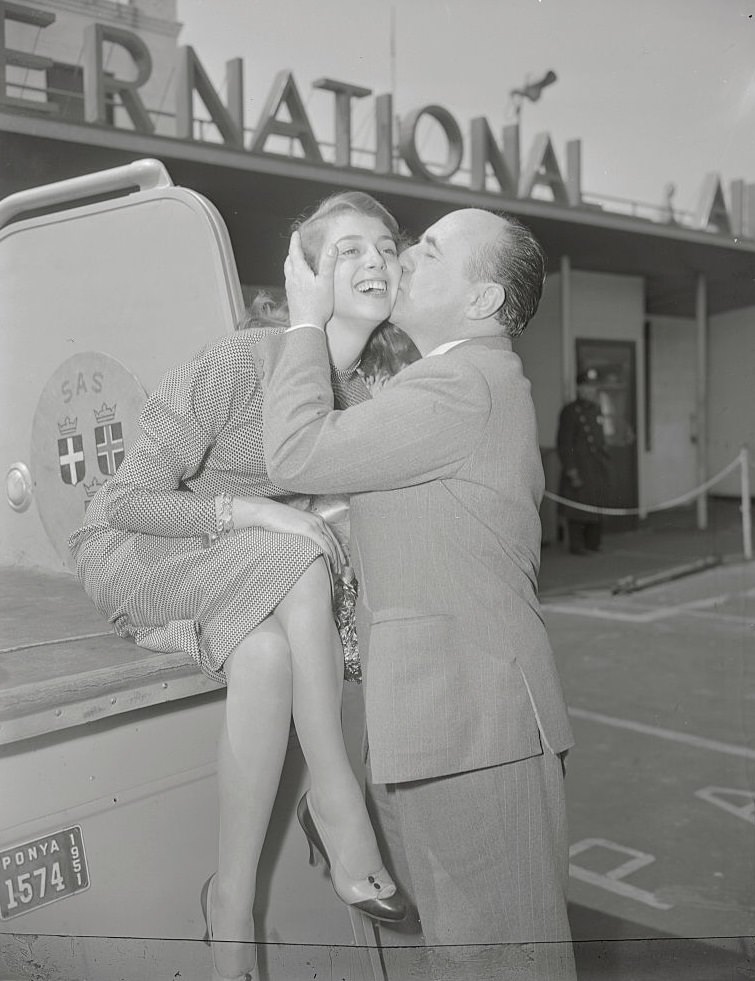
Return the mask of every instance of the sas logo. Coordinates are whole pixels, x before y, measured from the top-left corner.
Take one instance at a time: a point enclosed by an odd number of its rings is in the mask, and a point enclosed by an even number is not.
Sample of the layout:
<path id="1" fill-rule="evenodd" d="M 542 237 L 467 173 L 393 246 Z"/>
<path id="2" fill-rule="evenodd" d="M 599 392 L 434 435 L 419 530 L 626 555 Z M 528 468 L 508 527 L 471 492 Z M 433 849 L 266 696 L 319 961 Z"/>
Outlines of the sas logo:
<path id="1" fill-rule="evenodd" d="M 100 424 L 93 427 L 94 442 L 97 462 L 101 473 L 107 476 L 113 476 L 125 455 L 125 447 L 122 423 L 115 420 L 117 404 L 111 407 L 104 403 L 101 408 L 93 410 L 95 421 Z M 78 427 L 78 417 L 72 420 L 69 415 L 57 423 L 59 435 L 57 442 L 60 474 L 63 483 L 74 486 L 83 481 L 86 473 L 86 465 L 84 449 L 84 436 L 76 431 Z"/>
<path id="2" fill-rule="evenodd" d="M 100 410 L 94 410 L 95 419 L 98 424 L 94 429 L 96 452 L 100 472 L 109 476 L 114 474 L 124 457 L 125 453 L 122 424 L 115 420 L 115 416 L 117 405 L 110 407 L 104 402 Z"/>
<path id="3" fill-rule="evenodd" d="M 82 352 L 63 362 L 50 378 L 41 393 L 34 419 L 32 434 L 32 468 L 35 475 L 35 494 L 42 522 L 49 537 L 67 567 L 72 568 L 67 542 L 68 536 L 83 524 L 86 509 L 97 492 L 116 471 L 123 460 L 130 444 L 139 432 L 139 415 L 147 394 L 136 377 L 114 358 L 99 352 Z"/>
<path id="4" fill-rule="evenodd" d="M 84 479 L 85 471 L 85 461 L 82 436 L 76 433 L 77 419 L 72 420 L 67 416 L 63 421 L 58 423 L 58 430 L 61 436 L 57 441 L 60 472 L 63 482 L 74 486 Z"/>

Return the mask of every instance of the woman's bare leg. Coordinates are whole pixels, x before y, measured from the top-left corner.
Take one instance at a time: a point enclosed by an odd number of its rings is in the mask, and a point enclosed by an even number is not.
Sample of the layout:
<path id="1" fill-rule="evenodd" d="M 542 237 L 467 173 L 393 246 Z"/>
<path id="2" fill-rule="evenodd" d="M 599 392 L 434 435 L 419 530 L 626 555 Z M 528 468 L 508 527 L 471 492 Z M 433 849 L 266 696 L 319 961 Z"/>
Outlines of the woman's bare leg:
<path id="1" fill-rule="evenodd" d="M 363 797 L 346 753 L 341 725 L 341 700 L 343 681 L 343 652 L 333 619 L 329 575 L 322 558 L 309 567 L 270 616 L 241 643 L 225 662 L 228 687 L 225 723 L 219 740 L 218 763 L 220 826 L 219 862 L 213 897 L 213 923 L 215 940 L 253 939 L 252 915 L 257 868 L 284 762 L 292 712 L 302 750 L 310 772 L 312 801 L 318 815 L 327 823 L 339 845 L 339 860 L 354 878 L 362 878 L 383 865 Z M 231 976 L 249 968 L 250 958 L 242 945 L 216 943 L 213 952 L 219 973 Z"/>
<path id="2" fill-rule="evenodd" d="M 343 651 L 333 618 L 329 575 L 324 559 L 318 559 L 306 571 L 276 609 L 275 616 L 284 629 L 290 649 L 293 678 L 293 715 L 298 737 L 310 772 L 312 802 L 317 813 L 333 832 L 331 837 L 338 842 L 340 862 L 354 878 L 363 878 L 379 869 L 382 861 L 361 790 L 352 770 L 345 748 L 341 723 L 341 703 L 343 684 Z"/>
<path id="3" fill-rule="evenodd" d="M 246 637 L 224 663 L 228 684 L 225 721 L 220 734 L 218 749 L 218 778 L 220 826 L 218 871 L 213 887 L 213 927 L 215 940 L 249 941 L 254 938 L 252 916 L 258 863 L 278 788 L 289 736 L 292 707 L 292 675 L 288 641 L 274 617 L 269 617 Z M 253 952 L 240 944 L 216 943 L 212 949 L 218 972 L 233 978 L 253 965 Z"/>

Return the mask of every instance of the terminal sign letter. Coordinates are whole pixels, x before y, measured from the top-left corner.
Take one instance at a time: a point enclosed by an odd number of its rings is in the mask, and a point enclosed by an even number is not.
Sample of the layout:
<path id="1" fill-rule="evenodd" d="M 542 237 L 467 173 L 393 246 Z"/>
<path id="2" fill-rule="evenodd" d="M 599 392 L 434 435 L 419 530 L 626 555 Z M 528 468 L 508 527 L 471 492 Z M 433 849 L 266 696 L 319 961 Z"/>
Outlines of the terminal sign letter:
<path id="1" fill-rule="evenodd" d="M 312 163 L 322 163 L 322 156 L 302 100 L 291 72 L 282 71 L 277 74 L 267 100 L 263 108 L 251 149 L 253 153 L 265 153 L 265 145 L 269 136 L 283 136 L 290 140 L 295 139 L 300 143 L 305 159 Z M 277 118 L 281 106 L 286 106 L 291 121 Z"/>
<path id="2" fill-rule="evenodd" d="M 239 149 L 243 149 L 243 73 L 240 60 L 235 59 L 227 63 L 229 106 L 225 107 L 213 86 L 191 45 L 178 48 L 177 67 L 176 135 L 180 139 L 193 139 L 193 94 L 197 92 L 226 145 Z"/>
<path id="3" fill-rule="evenodd" d="M 314 88 L 330 91 L 335 94 L 335 165 L 339 167 L 347 167 L 351 165 L 351 99 L 356 98 L 363 98 L 371 94 L 372 90 L 368 88 L 327 78 L 321 78 L 312 83 Z"/>
<path id="4" fill-rule="evenodd" d="M 118 28 L 95 23 L 86 27 L 83 56 L 84 78 L 85 115 L 87 122 L 107 125 L 106 100 L 108 94 L 117 95 L 137 131 L 149 134 L 154 133 L 154 125 L 137 91 L 150 78 L 152 70 L 152 60 L 148 48 L 142 39 L 134 33 Z M 104 72 L 103 48 L 106 42 L 122 47 L 129 53 L 137 69 L 137 77 L 133 80 L 111 77 Z"/>
<path id="5" fill-rule="evenodd" d="M 6 48 L 5 39 L 5 21 L 11 20 L 43 29 L 56 21 L 55 15 L 4 0 L 0 0 L 0 105 L 11 106 L 29 111 L 36 111 L 54 114 L 58 112 L 58 107 L 53 103 L 28 99 L 9 97 L 6 92 L 7 79 L 6 70 L 8 66 L 13 66 L 44 71 L 53 67 L 53 63 L 50 59 L 37 55 Z"/>

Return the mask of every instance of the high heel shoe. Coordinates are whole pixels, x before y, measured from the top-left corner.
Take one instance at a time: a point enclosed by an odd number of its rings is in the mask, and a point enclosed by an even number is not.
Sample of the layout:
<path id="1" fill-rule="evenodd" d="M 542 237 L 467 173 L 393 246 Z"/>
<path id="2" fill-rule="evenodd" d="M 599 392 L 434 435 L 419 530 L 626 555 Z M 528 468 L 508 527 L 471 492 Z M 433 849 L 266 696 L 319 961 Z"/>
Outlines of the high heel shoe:
<path id="1" fill-rule="evenodd" d="M 212 923 L 212 892 L 215 875 L 214 873 L 204 884 L 201 893 L 200 900 L 206 926 L 206 932 L 203 940 L 211 948 L 213 973 L 211 981 L 256 981 L 256 948 L 255 946 L 251 965 L 244 973 L 230 977 L 219 972 L 215 962 L 214 941 Z"/>
<path id="2" fill-rule="evenodd" d="M 308 800 L 308 792 L 302 796 L 297 807 L 297 817 L 309 844 L 311 866 L 316 864 L 315 848 L 319 853 L 329 870 L 332 885 L 340 900 L 347 905 L 353 906 L 365 914 L 377 920 L 396 922 L 403 920 L 407 914 L 407 905 L 385 867 L 362 879 L 357 880 L 350 877 L 339 860 L 334 849 L 328 849 L 324 842 L 325 833 L 318 826 Z"/>

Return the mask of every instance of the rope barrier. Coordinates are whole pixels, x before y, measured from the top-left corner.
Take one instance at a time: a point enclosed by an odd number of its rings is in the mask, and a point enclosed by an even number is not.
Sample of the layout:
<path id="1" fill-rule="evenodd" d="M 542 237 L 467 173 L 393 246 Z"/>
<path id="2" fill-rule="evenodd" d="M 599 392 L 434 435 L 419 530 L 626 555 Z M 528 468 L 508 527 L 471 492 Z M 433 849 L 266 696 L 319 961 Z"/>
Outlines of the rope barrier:
<path id="1" fill-rule="evenodd" d="M 742 457 L 740 453 L 734 460 L 715 475 L 704 483 L 690 491 L 673 499 L 654 505 L 649 505 L 642 508 L 604 508 L 580 503 L 548 491 L 544 491 L 544 496 L 551 500 L 568 506 L 575 509 L 597 514 L 610 515 L 643 515 L 653 511 L 659 511 L 669 509 L 691 501 L 707 490 L 741 465 Z"/>
<path id="2" fill-rule="evenodd" d="M 590 504 L 583 504 L 568 497 L 563 497 L 546 490 L 543 496 L 559 504 L 564 504 L 579 511 L 586 511 L 592 514 L 624 515 L 633 514 L 644 516 L 653 511 L 664 511 L 692 501 L 739 467 L 742 477 L 740 510 L 742 514 L 742 552 L 748 561 L 753 558 L 752 527 L 752 507 L 750 499 L 750 470 L 755 468 L 750 461 L 750 451 L 744 445 L 735 458 L 713 477 L 684 494 L 658 504 L 650 504 L 642 508 L 600 508 Z"/>
<path id="3" fill-rule="evenodd" d="M 743 555 L 748 561 L 753 559 L 753 542 L 750 485 L 750 469 L 755 469 L 750 461 L 748 447 L 743 446 L 736 458 L 712 477 L 697 487 L 673 499 L 654 505 L 649 505 L 643 508 L 603 508 L 585 504 L 545 491 L 544 496 L 551 500 L 575 509 L 595 514 L 612 515 L 640 515 L 644 516 L 650 512 L 666 510 L 688 502 L 700 496 L 734 470 L 739 468 L 741 472 L 741 503 Z"/>

